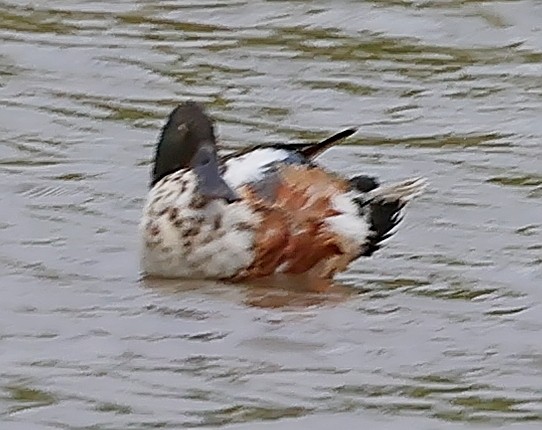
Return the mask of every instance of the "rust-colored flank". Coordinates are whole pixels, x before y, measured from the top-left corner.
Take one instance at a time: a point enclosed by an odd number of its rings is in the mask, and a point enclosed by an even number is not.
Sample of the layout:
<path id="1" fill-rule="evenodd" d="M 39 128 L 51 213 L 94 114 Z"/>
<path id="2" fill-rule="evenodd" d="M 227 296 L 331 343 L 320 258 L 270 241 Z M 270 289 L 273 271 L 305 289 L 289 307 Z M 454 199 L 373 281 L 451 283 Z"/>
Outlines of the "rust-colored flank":
<path id="1" fill-rule="evenodd" d="M 305 274 L 313 278 L 330 279 L 335 272 L 344 270 L 350 261 L 357 257 L 359 249 L 346 238 L 330 230 L 325 219 L 340 214 L 332 206 L 332 197 L 347 191 L 347 185 L 345 181 L 317 168 L 308 166 L 283 166 L 280 171 L 280 180 L 275 199 L 271 201 L 262 199 L 247 186 L 241 190 L 244 196 L 261 219 L 255 238 L 255 258 L 251 266 L 236 275 L 233 280 L 249 280 L 273 274 L 277 272 L 288 274 Z"/>

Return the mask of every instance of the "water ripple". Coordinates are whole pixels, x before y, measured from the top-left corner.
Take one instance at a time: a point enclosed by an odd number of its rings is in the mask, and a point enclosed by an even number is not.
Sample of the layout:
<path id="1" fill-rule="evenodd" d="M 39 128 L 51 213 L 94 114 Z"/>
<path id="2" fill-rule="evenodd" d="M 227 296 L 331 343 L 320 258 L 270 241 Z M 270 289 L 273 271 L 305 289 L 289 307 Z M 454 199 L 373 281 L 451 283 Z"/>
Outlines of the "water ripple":
<path id="1" fill-rule="evenodd" d="M 353 427 L 450 429 L 513 426 L 537 429 L 542 421 L 541 289 L 542 273 L 540 207 L 542 176 L 540 165 L 542 73 L 541 6 L 530 1 L 413 1 L 375 0 L 362 2 L 260 1 L 125 0 L 116 2 L 0 0 L 0 176 L 3 186 L 0 224 L 2 291 L 0 310 L 0 419 L 6 429 L 126 429 L 210 427 L 243 428 Z M 335 147 L 317 161 L 348 176 L 361 170 L 386 180 L 422 175 L 430 178 L 430 190 L 413 204 L 397 234 L 377 256 L 354 263 L 329 292 L 317 294 L 259 285 L 232 286 L 217 282 L 143 281 L 139 275 L 137 226 L 148 183 L 150 162 L 157 133 L 171 107 L 188 97 L 207 104 L 218 123 L 220 143 L 225 150 L 254 143 L 319 139 L 349 125 L 361 129 L 345 146 Z"/>

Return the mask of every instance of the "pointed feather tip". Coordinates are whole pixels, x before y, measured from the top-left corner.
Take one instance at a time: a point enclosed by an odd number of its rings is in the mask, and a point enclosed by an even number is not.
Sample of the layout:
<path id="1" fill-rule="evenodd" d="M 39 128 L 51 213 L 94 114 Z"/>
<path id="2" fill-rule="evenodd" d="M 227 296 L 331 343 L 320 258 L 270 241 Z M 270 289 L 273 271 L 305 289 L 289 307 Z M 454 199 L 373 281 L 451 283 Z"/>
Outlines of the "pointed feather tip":
<path id="1" fill-rule="evenodd" d="M 420 177 L 413 179 L 410 185 L 409 189 L 410 193 L 401 199 L 405 202 L 405 204 L 418 197 L 424 194 L 429 185 L 428 179 L 423 177 Z"/>
<path id="2" fill-rule="evenodd" d="M 427 188 L 429 183 L 427 179 L 423 177 L 416 177 L 399 182 L 381 186 L 369 192 L 370 198 L 380 198 L 386 201 L 400 200 L 405 204 L 409 202 L 413 199 L 423 194 Z"/>
<path id="3" fill-rule="evenodd" d="M 358 128 L 353 127 L 349 127 L 332 135 L 325 139 L 320 142 L 320 144 L 330 144 L 337 141 L 345 139 L 351 136 L 357 132 Z"/>
<path id="4" fill-rule="evenodd" d="M 423 194 L 429 186 L 429 182 L 427 178 L 423 177 L 417 177 L 406 181 L 405 186 L 410 192 L 409 193 L 408 200 L 419 196 Z"/>
<path id="5" fill-rule="evenodd" d="M 348 137 L 354 134 L 358 131 L 358 128 L 356 127 L 350 127 L 344 130 L 343 131 L 345 137 Z"/>

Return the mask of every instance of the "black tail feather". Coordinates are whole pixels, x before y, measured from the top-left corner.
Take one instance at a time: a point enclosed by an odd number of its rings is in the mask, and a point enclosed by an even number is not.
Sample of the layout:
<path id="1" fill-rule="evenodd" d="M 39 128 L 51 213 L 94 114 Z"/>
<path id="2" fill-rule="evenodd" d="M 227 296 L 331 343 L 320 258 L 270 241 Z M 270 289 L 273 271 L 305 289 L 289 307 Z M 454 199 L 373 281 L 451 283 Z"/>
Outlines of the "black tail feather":
<path id="1" fill-rule="evenodd" d="M 357 201 L 360 208 L 360 213 L 364 215 L 369 225 L 369 233 L 360 255 L 367 256 L 371 255 L 381 247 L 383 241 L 389 238 L 395 233 L 395 229 L 402 220 L 403 216 L 402 210 L 409 201 L 423 192 L 426 186 L 426 181 L 422 178 L 409 179 L 401 182 L 385 186 L 377 186 L 373 188 L 370 177 L 361 177 L 352 178 L 351 183 L 354 187 L 365 193 L 365 196 Z M 369 191 L 363 191 L 368 188 L 372 188 Z"/>
<path id="2" fill-rule="evenodd" d="M 393 201 L 386 201 L 379 200 L 369 203 L 369 209 L 368 220 L 370 224 L 371 235 L 368 238 L 361 255 L 368 256 L 379 250 L 383 241 L 391 237 L 394 233 L 393 229 L 402 221 L 403 217 L 401 211 L 405 204 L 399 200 Z"/>

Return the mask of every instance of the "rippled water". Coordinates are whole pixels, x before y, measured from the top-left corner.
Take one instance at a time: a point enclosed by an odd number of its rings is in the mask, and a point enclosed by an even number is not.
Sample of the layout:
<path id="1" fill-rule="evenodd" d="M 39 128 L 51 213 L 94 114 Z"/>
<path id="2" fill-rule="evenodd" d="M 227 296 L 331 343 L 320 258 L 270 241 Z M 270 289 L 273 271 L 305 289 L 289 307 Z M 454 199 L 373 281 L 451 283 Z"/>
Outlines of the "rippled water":
<path id="1" fill-rule="evenodd" d="M 0 0 L 0 274 L 0 420 L 2 429 L 133 429 L 225 426 L 229 428 L 346 428 L 427 429 L 516 427 L 538 429 L 542 424 L 542 5 L 536 1 L 285 1 L 149 0 L 113 2 L 74 0 L 40 2 Z M 430 178 L 431 190 L 411 206 L 401 230 L 382 253 L 354 265 L 328 294 L 311 295 L 293 291 L 212 283 L 144 282 L 139 276 L 136 228 L 147 185 L 153 144 L 166 114 L 179 101 L 191 98 L 207 103 L 218 121 L 222 141 L 227 146 L 279 140 L 306 141 L 354 124 L 361 127 L 350 146 L 336 147 L 321 158 L 322 164 L 349 174 L 361 170 L 389 181 L 414 174 Z"/>

